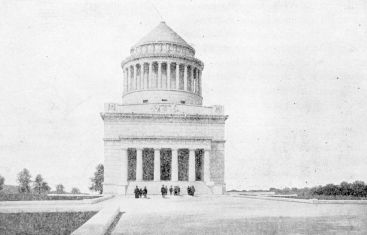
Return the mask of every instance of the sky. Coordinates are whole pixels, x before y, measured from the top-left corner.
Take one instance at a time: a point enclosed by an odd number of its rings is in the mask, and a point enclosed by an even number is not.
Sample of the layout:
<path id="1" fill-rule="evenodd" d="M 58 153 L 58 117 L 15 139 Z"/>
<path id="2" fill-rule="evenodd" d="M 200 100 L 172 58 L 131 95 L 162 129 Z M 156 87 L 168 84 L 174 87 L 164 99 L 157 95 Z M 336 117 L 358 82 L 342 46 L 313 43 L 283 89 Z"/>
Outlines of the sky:
<path id="1" fill-rule="evenodd" d="M 0 8 L 0 174 L 6 178 L 6 184 L 16 184 L 16 175 L 22 168 L 28 168 L 33 177 L 40 173 L 52 187 L 62 182 L 68 190 L 76 186 L 86 193 L 96 165 L 103 162 L 103 122 L 100 115 L 106 102 L 121 102 L 123 76 L 120 64 L 129 54 L 129 48 L 163 20 L 196 49 L 196 57 L 204 61 L 203 82 L 204 105 L 224 105 L 228 118 L 226 125 L 225 176 L 228 189 L 267 189 L 271 187 L 303 187 L 344 181 L 367 180 L 367 1 L 301 0 L 241 1 L 172 1 L 166 0 L 120 1 L 116 0 L 92 1 L 1 0 Z"/>

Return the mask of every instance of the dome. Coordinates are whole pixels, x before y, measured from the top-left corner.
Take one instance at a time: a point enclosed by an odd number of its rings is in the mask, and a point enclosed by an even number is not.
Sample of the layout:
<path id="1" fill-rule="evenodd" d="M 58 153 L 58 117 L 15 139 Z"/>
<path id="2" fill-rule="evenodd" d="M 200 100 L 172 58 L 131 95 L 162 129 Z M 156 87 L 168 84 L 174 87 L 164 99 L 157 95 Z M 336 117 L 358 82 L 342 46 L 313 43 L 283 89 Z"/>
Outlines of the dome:
<path id="1" fill-rule="evenodd" d="M 164 22 L 160 22 L 158 25 L 130 49 L 130 56 L 123 60 L 121 64 L 124 74 L 123 104 L 152 104 L 163 103 L 195 105 L 202 105 L 201 80 L 201 76 L 204 64 L 199 59 L 195 58 L 195 49 L 190 45 Z"/>
<path id="2" fill-rule="evenodd" d="M 192 48 L 186 41 L 173 30 L 164 22 L 159 22 L 161 23 L 157 26 L 150 32 L 145 36 L 136 44 L 133 46 L 135 47 L 147 44 L 156 43 L 169 43 L 176 44 Z"/>

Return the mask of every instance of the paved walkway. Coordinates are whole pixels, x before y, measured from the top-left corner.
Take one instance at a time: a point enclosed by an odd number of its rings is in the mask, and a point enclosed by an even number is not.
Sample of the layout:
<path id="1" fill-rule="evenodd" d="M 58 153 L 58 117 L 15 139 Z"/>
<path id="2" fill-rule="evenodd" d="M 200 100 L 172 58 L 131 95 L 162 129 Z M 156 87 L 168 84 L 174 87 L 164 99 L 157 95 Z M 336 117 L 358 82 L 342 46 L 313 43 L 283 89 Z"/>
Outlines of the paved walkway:
<path id="1" fill-rule="evenodd" d="M 106 204 L 118 204 L 124 213 L 112 234 L 367 234 L 367 205 L 320 205 L 295 203 L 291 202 L 259 200 L 255 199 L 226 196 L 210 196 L 194 197 L 186 196 L 162 198 L 153 195 L 151 199 L 135 199 L 131 197 L 119 197 L 102 203 Z"/>

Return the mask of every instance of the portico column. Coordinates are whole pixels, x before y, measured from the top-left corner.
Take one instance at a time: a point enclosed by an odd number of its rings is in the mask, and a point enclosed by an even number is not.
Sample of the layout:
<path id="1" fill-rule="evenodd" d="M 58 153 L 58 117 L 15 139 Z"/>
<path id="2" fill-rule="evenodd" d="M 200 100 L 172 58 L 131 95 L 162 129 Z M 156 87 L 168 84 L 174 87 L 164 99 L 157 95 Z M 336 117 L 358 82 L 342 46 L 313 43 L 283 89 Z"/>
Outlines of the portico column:
<path id="1" fill-rule="evenodd" d="M 148 89 L 151 89 L 152 85 L 153 72 L 152 70 L 153 66 L 153 62 L 149 63 L 148 79 Z"/>
<path id="2" fill-rule="evenodd" d="M 204 182 L 210 182 L 210 153 L 209 151 L 211 150 L 204 150 Z"/>
<path id="3" fill-rule="evenodd" d="M 160 62 L 158 62 L 158 77 L 157 75 L 158 83 L 158 87 L 156 88 L 160 89 L 161 87 L 161 82 L 162 78 L 161 80 L 162 76 L 161 67 L 162 63 Z"/>
<path id="4" fill-rule="evenodd" d="M 124 149 L 121 149 L 121 179 L 122 185 L 126 185 L 128 180 L 128 150 L 126 148 L 122 148 Z"/>
<path id="5" fill-rule="evenodd" d="M 189 152 L 189 181 L 195 181 L 195 151 L 194 149 L 190 149 Z"/>
<path id="6" fill-rule="evenodd" d="M 172 168 L 171 175 L 171 181 L 178 181 L 178 151 L 179 150 L 175 149 L 170 150 L 172 151 L 172 163 L 171 170 Z"/>
<path id="7" fill-rule="evenodd" d="M 136 168 L 137 166 L 136 171 L 136 181 L 142 181 L 143 175 L 142 157 L 142 149 L 137 149 L 137 161 Z"/>
<path id="8" fill-rule="evenodd" d="M 171 64 L 168 60 L 167 65 L 167 89 L 171 89 L 171 75 L 170 64 Z"/>
<path id="9" fill-rule="evenodd" d="M 179 70 L 179 63 L 176 63 L 176 71 L 175 86 L 176 86 L 175 89 L 178 90 L 179 90 L 179 73 L 180 75 Z"/>
<path id="10" fill-rule="evenodd" d="M 188 65 L 184 64 L 184 89 L 182 90 L 186 91 L 187 89 L 187 66 Z"/>
<path id="11" fill-rule="evenodd" d="M 154 149 L 154 181 L 160 181 L 160 149 Z"/>

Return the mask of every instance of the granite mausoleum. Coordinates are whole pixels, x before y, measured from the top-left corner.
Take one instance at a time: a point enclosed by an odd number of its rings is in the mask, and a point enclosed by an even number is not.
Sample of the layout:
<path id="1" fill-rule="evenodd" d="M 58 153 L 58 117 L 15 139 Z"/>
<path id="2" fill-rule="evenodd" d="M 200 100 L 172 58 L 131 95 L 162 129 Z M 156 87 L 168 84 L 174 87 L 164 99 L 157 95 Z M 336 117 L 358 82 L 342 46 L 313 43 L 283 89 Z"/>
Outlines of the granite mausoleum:
<path id="1" fill-rule="evenodd" d="M 195 49 L 163 22 L 160 24 L 131 48 L 129 57 L 124 60 L 121 65 L 124 74 L 122 104 L 107 103 L 101 116 L 104 122 L 104 193 L 121 194 L 132 194 L 135 186 L 143 187 L 147 186 L 149 194 L 158 194 L 162 185 L 181 186 L 181 193 L 186 193 L 186 186 L 194 185 L 198 194 L 221 194 L 225 193 L 224 168 L 225 164 L 224 146 L 225 142 L 224 131 L 227 117 L 222 106 L 202 106 L 202 75 L 204 63 L 195 57 Z"/>

